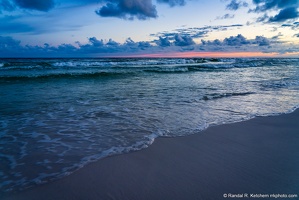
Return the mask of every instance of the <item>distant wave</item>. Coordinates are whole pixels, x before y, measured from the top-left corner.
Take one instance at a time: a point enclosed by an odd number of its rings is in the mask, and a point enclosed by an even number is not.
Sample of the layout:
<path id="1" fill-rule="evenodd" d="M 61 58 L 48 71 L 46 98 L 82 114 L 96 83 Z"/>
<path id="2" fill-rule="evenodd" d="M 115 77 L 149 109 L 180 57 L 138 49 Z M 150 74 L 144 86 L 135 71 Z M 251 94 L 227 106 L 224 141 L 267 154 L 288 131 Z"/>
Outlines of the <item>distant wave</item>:
<path id="1" fill-rule="evenodd" d="M 105 77 L 141 75 L 145 73 L 188 73 L 200 71 L 228 70 L 235 68 L 261 67 L 266 66 L 289 65 L 293 63 L 298 63 L 298 59 L 201 59 L 197 58 L 185 59 L 133 59 L 127 58 L 129 59 L 22 59 L 0 60 L 0 78 L 7 80 L 19 79 L 48 78 L 59 78 L 78 77 L 82 78 L 95 77 Z"/>
<path id="2" fill-rule="evenodd" d="M 298 62 L 298 59 L 232 59 L 218 59 L 184 58 L 186 59 L 181 58 L 165 59 L 166 58 L 146 59 L 135 59 L 131 58 L 123 59 L 106 59 L 101 59 L 5 59 L 0 62 L 1 70 L 8 69 L 27 69 L 44 68 L 55 69 L 78 68 L 82 69 L 89 68 L 114 67 L 127 67 L 131 68 L 138 67 L 146 67 L 151 66 L 155 67 L 168 66 L 168 67 L 175 66 L 198 67 L 205 68 L 224 68 L 255 67 L 269 65 L 276 65 L 288 63 L 292 62 Z"/>
<path id="3" fill-rule="evenodd" d="M 126 76 L 135 74 L 132 72 L 84 72 L 80 73 L 73 72 L 75 73 L 70 72 L 66 73 L 60 72 L 62 73 L 57 73 L 37 74 L 29 74 L 23 75 L 25 74 L 7 75 L 0 75 L 0 78 L 4 80 L 15 80 L 34 79 L 40 79 L 59 78 L 88 78 L 107 77 Z"/>

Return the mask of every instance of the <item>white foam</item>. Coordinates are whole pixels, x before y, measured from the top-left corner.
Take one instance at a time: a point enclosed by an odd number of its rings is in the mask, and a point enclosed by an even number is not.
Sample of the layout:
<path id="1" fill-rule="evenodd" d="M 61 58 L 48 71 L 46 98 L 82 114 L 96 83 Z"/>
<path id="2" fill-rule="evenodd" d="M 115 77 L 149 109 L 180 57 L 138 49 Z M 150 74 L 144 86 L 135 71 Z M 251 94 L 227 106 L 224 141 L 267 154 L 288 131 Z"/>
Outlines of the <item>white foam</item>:
<path id="1" fill-rule="evenodd" d="M 202 67 L 211 68 L 218 69 L 223 68 L 225 69 L 234 68 L 233 62 L 209 62 L 205 63 L 202 63 L 201 65 Z"/>
<path id="2" fill-rule="evenodd" d="M 104 66 L 108 64 L 104 62 L 99 62 L 93 61 L 89 62 L 75 61 L 68 61 L 66 62 L 57 62 L 52 64 L 53 66 L 58 67 L 85 67 L 100 66 Z"/>

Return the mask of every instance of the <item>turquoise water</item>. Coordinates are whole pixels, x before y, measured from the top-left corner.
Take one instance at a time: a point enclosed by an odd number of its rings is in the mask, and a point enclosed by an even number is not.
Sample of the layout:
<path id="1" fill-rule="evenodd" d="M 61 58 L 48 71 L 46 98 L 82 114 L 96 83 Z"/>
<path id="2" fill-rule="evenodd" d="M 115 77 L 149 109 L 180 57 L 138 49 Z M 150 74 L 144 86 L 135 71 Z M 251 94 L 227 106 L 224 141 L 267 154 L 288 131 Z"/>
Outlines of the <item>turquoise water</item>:
<path id="1" fill-rule="evenodd" d="M 14 191 L 21 190 L 65 176 L 87 164 L 107 156 L 147 148 L 158 136 L 174 137 L 198 133 L 209 126 L 246 120 L 258 116 L 267 116 L 290 112 L 299 106 L 299 59 L 197 59 L 192 59 L 4 59 L 0 60 L 0 186 L 0 191 Z"/>

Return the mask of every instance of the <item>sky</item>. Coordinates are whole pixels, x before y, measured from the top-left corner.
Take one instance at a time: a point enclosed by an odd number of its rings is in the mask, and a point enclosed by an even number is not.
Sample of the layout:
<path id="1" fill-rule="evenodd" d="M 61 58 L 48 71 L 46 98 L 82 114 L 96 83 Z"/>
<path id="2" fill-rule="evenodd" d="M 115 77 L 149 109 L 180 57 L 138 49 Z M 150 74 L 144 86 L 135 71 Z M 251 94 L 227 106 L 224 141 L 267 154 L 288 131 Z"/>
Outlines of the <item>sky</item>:
<path id="1" fill-rule="evenodd" d="M 299 57 L 299 0 L 0 0 L 0 57 Z"/>

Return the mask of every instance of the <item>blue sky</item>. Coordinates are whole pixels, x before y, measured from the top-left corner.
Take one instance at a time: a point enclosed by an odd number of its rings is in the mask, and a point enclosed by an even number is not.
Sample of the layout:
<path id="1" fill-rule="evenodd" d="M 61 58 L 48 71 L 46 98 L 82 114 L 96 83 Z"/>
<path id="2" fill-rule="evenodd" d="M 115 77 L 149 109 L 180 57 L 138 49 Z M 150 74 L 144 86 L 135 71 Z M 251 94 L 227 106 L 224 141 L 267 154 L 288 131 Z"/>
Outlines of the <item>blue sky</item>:
<path id="1" fill-rule="evenodd" d="M 248 56 L 298 56 L 299 26 L 298 0 L 42 0 L 0 0 L 0 57 L 77 57 L 128 56 L 210 56 L 224 55 L 231 56 L 237 55 Z"/>

